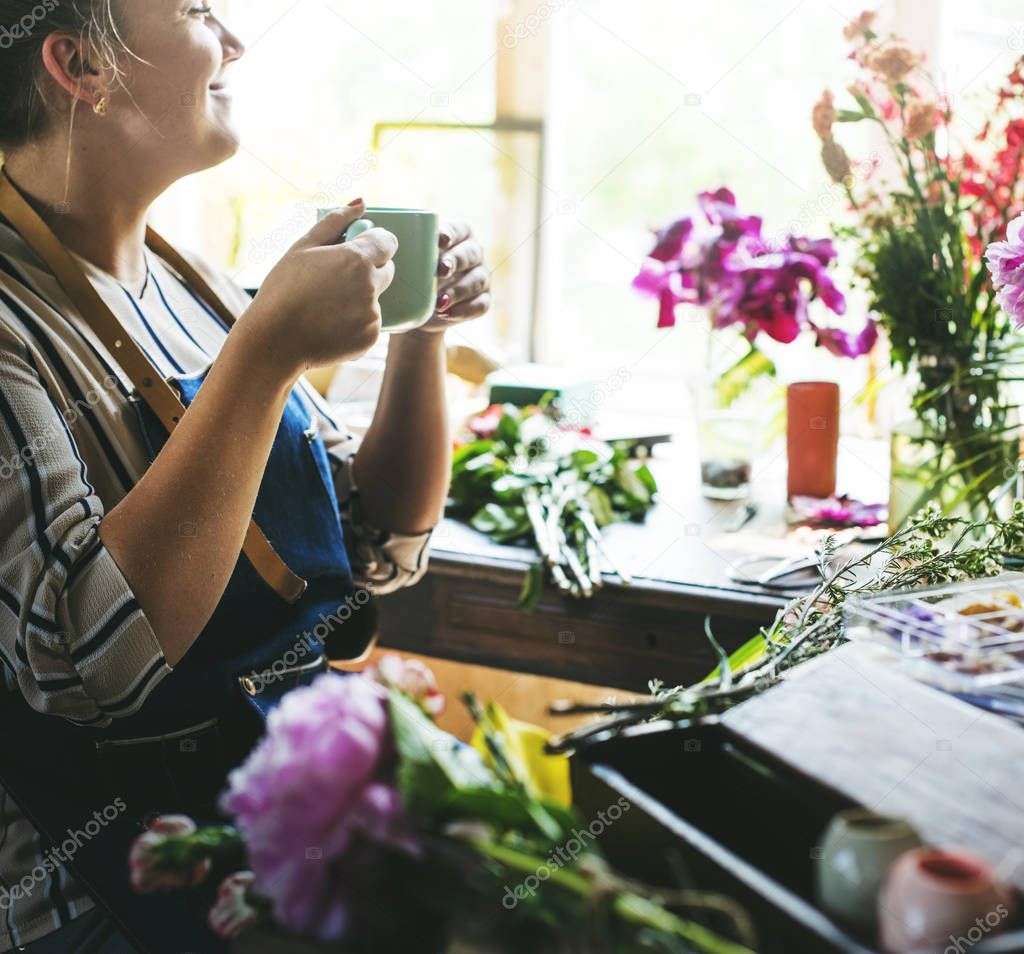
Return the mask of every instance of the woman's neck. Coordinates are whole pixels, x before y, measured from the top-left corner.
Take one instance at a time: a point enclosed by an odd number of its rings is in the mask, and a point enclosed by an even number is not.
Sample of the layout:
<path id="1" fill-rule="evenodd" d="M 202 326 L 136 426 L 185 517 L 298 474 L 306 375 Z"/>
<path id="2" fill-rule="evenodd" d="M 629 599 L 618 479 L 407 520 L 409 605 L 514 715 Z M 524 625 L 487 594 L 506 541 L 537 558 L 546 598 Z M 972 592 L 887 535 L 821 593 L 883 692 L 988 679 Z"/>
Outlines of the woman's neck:
<path id="1" fill-rule="evenodd" d="M 27 147 L 8 156 L 4 164 L 5 172 L 45 222 L 68 248 L 125 284 L 141 286 L 146 274 L 144 252 L 146 225 L 149 207 L 155 196 L 108 169 L 95 174 L 86 172 L 78 156 L 73 157 L 69 179 L 64 159 L 67 151 L 51 146 Z"/>

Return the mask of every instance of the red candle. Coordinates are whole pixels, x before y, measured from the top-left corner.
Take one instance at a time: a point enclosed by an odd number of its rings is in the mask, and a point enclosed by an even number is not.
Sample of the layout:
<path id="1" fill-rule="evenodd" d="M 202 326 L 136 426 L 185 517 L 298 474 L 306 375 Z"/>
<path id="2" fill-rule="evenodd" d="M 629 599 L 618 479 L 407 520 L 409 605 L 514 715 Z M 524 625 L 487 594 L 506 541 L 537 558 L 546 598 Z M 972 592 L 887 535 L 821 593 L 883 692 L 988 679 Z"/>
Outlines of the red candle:
<path id="1" fill-rule="evenodd" d="M 825 498 L 833 496 L 836 488 L 836 468 L 840 413 L 838 384 L 830 382 L 802 382 L 789 385 L 787 392 L 787 446 L 788 468 L 787 492 L 789 497 L 802 496 Z"/>

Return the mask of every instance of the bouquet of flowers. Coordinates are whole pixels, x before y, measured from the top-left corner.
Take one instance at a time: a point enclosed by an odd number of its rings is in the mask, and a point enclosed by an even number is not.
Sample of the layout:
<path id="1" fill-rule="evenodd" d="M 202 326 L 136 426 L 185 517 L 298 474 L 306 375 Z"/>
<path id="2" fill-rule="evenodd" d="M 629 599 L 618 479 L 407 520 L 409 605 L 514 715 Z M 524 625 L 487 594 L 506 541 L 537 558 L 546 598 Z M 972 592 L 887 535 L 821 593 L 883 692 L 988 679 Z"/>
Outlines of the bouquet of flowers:
<path id="1" fill-rule="evenodd" d="M 894 448 L 894 480 L 911 479 L 918 487 L 891 507 L 906 517 L 938 493 L 946 510 L 965 505 L 977 512 L 987 511 L 1001 488 L 1014 481 L 1017 456 L 1015 404 L 1005 385 L 1018 379 L 1022 344 L 1013 323 L 1022 318 L 1021 301 L 1004 294 L 1002 309 L 984 262 L 984 248 L 1005 238 L 1010 219 L 1024 210 L 1024 119 L 1020 116 L 1024 82 L 1019 62 L 1000 91 L 988 122 L 965 140 L 951 103 L 925 69 L 922 56 L 902 39 L 875 33 L 876 14 L 866 11 L 845 28 L 858 74 L 849 88 L 850 108 L 839 108 L 827 89 L 812 110 L 812 123 L 822 143 L 822 161 L 828 173 L 847 193 L 854 221 L 837 230 L 859 250 L 859 272 L 887 334 L 896 367 L 917 373 L 912 405 L 918 423 L 912 436 L 918 447 L 912 467 L 902 467 Z M 888 147 L 889 163 L 861 163 L 862 174 L 854 174 L 854 164 L 834 133 L 838 124 L 869 123 Z"/>
<path id="2" fill-rule="evenodd" d="M 527 743 L 500 709 L 467 699 L 480 727 L 473 748 L 438 729 L 429 715 L 438 709 L 433 677 L 423 665 L 388 656 L 383 663 L 361 675 L 324 674 L 308 687 L 293 690 L 269 716 L 264 739 L 232 775 L 221 805 L 236 824 L 200 829 L 187 817 L 161 817 L 135 844 L 130 857 L 133 881 L 139 890 L 195 887 L 233 851 L 247 867 L 225 878 L 208 922 L 219 935 L 237 938 L 240 951 L 262 921 L 272 930 L 320 942 L 316 950 L 430 952 L 449 951 L 458 943 L 493 952 L 631 950 L 750 954 L 753 943 L 745 913 L 726 898 L 694 891 L 660 892 L 615 874 L 599 851 L 596 838 L 630 809 L 624 798 L 588 823 L 569 808 L 565 759 L 543 755 L 535 733 Z"/>
<path id="3" fill-rule="evenodd" d="M 525 543 L 537 550 L 538 558 L 524 579 L 519 606 L 531 611 L 540 599 L 548 575 L 559 591 L 577 598 L 589 598 L 602 587 L 605 564 L 627 585 L 632 581 L 628 573 L 614 565 L 604 545 L 601 530 L 612 523 L 643 519 L 653 505 L 658 484 L 644 462 L 631 460 L 626 451 L 594 438 L 588 429 L 554 415 L 549 406 L 516 407 L 496 403 L 468 422 L 472 439 L 456 447 L 453 457 L 449 512 L 500 543 Z"/>
<path id="4" fill-rule="evenodd" d="M 745 382 L 758 374 L 775 373 L 772 364 L 755 345 L 761 336 L 788 344 L 804 332 L 814 335 L 815 342 L 837 356 L 855 357 L 870 351 L 877 338 L 876 326 L 870 319 L 855 331 L 813 319 L 809 304 L 818 299 L 833 315 L 844 315 L 847 302 L 827 272 L 837 255 L 832 240 L 789 235 L 774 244 L 762 234 L 762 218 L 740 212 L 733 192 L 722 187 L 716 191 L 699 193 L 697 201 L 705 222 L 699 224 L 692 215 L 683 216 L 656 233 L 656 243 L 633 284 L 636 289 L 659 300 L 659 328 L 675 325 L 678 306 L 688 304 L 707 309 L 713 329 L 737 328 L 749 343 L 749 350 L 718 384 L 725 405 L 742 390 Z"/>

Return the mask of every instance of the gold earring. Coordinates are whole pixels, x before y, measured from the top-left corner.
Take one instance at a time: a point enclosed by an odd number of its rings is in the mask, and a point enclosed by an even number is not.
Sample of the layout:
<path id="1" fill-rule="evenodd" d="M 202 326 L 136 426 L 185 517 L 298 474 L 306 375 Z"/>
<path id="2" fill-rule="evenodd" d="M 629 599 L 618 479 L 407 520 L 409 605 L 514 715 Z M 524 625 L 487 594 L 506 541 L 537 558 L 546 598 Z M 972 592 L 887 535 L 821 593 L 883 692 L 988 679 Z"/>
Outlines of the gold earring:
<path id="1" fill-rule="evenodd" d="M 107 101 L 105 96 L 101 96 L 96 102 L 93 107 L 94 113 L 99 116 L 105 116 L 107 113 Z"/>

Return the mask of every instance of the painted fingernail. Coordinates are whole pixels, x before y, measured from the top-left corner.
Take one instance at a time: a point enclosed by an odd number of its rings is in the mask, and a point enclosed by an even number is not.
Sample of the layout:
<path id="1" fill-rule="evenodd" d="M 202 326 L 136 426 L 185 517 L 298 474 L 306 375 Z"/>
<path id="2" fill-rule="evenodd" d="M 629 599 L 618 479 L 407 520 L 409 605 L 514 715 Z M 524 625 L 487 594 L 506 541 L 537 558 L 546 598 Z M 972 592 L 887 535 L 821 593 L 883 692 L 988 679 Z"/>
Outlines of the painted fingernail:
<path id="1" fill-rule="evenodd" d="M 364 203 L 363 198 L 357 198 L 348 203 L 348 207 L 355 207 L 360 205 Z"/>
<path id="2" fill-rule="evenodd" d="M 453 259 L 449 258 L 442 258 L 440 264 L 439 277 L 446 278 L 452 275 L 455 270 L 455 263 Z"/>
<path id="3" fill-rule="evenodd" d="M 451 296 L 447 293 L 445 293 L 439 299 L 437 308 L 438 312 L 445 312 L 451 306 L 452 302 Z"/>
<path id="4" fill-rule="evenodd" d="M 441 232 L 439 238 L 439 244 L 442 249 L 447 249 L 450 245 L 452 240 L 452 236 L 446 232 Z"/>

